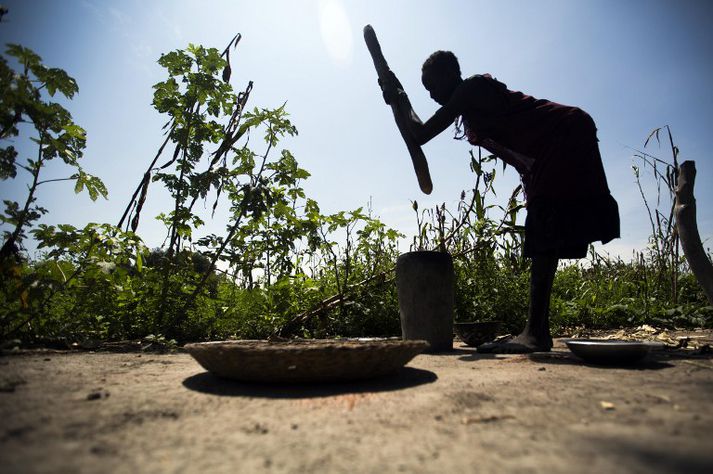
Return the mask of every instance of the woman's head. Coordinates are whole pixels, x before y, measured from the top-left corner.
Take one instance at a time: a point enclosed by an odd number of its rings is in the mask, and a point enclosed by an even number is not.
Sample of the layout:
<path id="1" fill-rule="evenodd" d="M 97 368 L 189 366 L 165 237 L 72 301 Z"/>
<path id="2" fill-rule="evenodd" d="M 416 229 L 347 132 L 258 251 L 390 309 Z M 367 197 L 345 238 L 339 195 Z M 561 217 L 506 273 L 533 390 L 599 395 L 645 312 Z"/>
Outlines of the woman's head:
<path id="1" fill-rule="evenodd" d="M 427 58 L 422 67 L 422 82 L 425 88 L 429 91 L 432 98 L 441 105 L 445 105 L 448 101 L 458 85 L 462 82 L 460 67 L 456 57 L 451 51 L 436 51 Z"/>

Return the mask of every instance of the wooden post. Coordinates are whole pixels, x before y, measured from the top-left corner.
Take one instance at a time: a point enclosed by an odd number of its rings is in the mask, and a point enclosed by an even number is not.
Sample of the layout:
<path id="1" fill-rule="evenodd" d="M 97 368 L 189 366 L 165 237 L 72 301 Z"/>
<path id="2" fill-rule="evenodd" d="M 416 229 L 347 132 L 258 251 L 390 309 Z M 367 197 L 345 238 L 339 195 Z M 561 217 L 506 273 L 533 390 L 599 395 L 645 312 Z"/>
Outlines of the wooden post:
<path id="1" fill-rule="evenodd" d="M 683 250 L 692 272 L 701 286 L 710 304 L 713 305 L 713 265 L 709 259 L 701 242 L 696 219 L 696 203 L 693 192 L 696 172 L 694 161 L 685 161 L 680 166 L 676 189 L 676 198 L 675 213 L 677 229 Z"/>

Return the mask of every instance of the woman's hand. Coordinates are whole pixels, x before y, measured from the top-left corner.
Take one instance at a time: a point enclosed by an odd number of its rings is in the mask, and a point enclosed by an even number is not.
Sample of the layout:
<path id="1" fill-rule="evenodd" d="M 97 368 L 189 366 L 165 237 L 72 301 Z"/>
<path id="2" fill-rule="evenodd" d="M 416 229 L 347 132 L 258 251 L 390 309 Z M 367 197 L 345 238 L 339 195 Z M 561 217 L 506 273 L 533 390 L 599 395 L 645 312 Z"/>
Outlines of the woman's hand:
<path id="1" fill-rule="evenodd" d="M 404 93 L 402 85 L 391 69 L 388 72 L 384 80 L 379 79 L 378 83 L 382 90 L 383 97 L 386 104 L 390 105 L 393 103 L 395 104 L 399 95 Z"/>

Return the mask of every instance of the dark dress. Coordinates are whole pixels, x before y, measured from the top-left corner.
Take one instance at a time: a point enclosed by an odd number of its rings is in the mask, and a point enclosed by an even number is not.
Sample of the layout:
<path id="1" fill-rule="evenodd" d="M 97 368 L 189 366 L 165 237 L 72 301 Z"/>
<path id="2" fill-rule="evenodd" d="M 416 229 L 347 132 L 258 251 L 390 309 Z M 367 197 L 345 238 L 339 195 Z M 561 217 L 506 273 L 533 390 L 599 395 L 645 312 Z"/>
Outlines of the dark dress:
<path id="1" fill-rule="evenodd" d="M 486 74 L 466 79 L 468 89 L 475 97 L 474 104 L 478 104 L 478 97 L 488 97 L 489 108 L 471 107 L 462 117 L 468 139 L 471 144 L 483 147 L 514 167 L 521 175 L 527 203 L 524 249 L 524 256 L 547 255 L 563 258 L 581 258 L 585 256 L 589 244 L 596 241 L 606 243 L 620 235 L 618 205 L 609 191 L 599 150 L 595 124 L 590 116 L 581 109 L 531 97 L 520 92 L 508 90 L 504 84 Z"/>

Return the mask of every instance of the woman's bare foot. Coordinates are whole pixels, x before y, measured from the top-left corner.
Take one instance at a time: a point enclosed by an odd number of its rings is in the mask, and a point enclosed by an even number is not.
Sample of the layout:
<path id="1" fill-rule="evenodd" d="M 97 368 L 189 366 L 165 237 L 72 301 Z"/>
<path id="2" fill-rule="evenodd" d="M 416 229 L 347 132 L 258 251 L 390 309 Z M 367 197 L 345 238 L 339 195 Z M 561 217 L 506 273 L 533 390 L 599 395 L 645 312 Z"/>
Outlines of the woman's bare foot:
<path id="1" fill-rule="evenodd" d="M 537 337 L 533 335 L 523 333 L 515 337 L 511 337 L 501 341 L 492 342 L 483 344 L 477 347 L 477 352 L 482 353 L 509 354 L 523 354 L 537 352 L 547 352 L 551 350 L 552 346 L 552 340 L 550 336 Z"/>
<path id="2" fill-rule="evenodd" d="M 517 336 L 480 345 L 477 349 L 479 353 L 522 354 L 537 352 L 549 352 L 552 347 L 552 340 L 549 330 L 549 307 L 551 290 L 558 263 L 558 258 L 552 256 L 544 255 L 538 255 L 533 258 L 532 262 L 530 288 L 530 303 L 528 311 L 528 319 L 523 331 Z"/>

